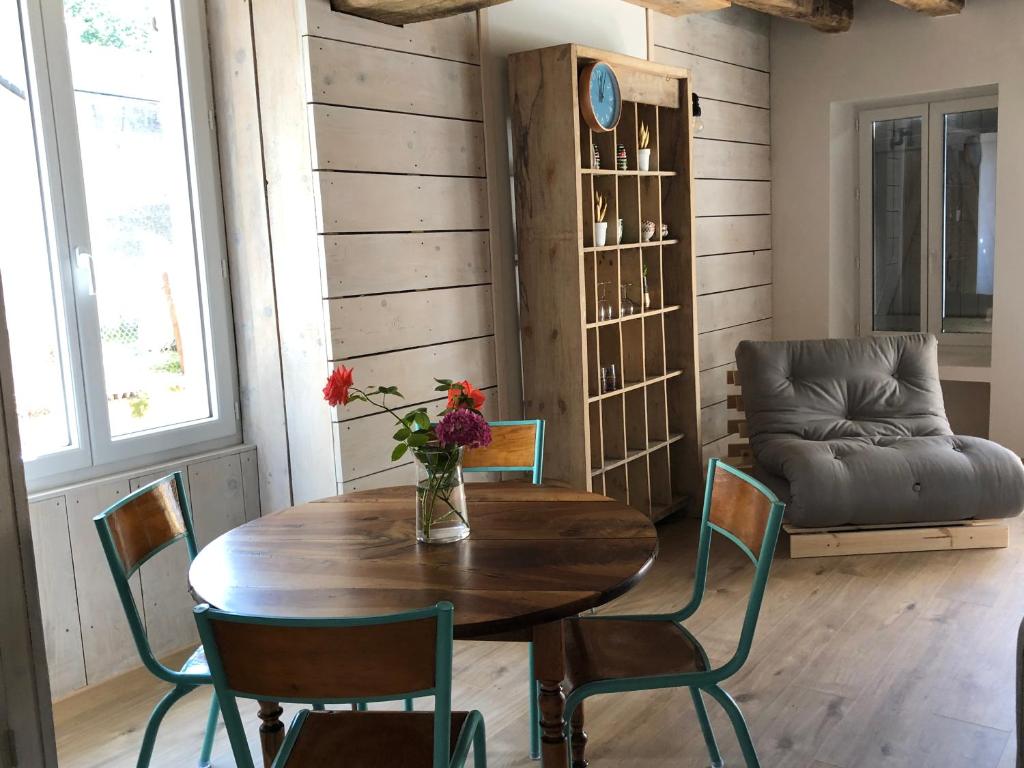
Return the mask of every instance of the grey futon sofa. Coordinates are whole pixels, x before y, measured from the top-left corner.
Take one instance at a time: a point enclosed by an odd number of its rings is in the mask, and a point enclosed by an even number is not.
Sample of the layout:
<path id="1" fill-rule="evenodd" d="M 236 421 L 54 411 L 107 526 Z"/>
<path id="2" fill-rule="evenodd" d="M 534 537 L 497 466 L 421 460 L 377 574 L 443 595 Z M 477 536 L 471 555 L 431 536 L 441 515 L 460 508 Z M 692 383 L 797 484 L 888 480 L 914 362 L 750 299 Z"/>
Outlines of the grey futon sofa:
<path id="1" fill-rule="evenodd" d="M 954 435 L 945 414 L 938 374 L 936 338 L 928 334 L 889 337 L 781 342 L 741 342 L 735 352 L 756 474 L 787 503 L 786 520 L 795 526 L 818 527 L 952 521 L 1014 516 L 1024 510 L 1024 467 L 1019 457 L 1000 445 L 981 438 Z"/>

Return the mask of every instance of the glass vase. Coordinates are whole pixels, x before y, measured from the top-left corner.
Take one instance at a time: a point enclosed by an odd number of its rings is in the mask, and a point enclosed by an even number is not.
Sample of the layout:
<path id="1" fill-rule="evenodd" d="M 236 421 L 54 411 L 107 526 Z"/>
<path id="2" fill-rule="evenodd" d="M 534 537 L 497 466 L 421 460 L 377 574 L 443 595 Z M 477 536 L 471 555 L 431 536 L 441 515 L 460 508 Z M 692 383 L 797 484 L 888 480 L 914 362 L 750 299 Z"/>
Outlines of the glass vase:
<path id="1" fill-rule="evenodd" d="M 418 541 L 426 543 L 451 543 L 466 538 L 470 532 L 462 465 L 463 449 L 459 447 L 447 448 L 434 444 L 413 449 L 416 471 L 416 535 Z"/>

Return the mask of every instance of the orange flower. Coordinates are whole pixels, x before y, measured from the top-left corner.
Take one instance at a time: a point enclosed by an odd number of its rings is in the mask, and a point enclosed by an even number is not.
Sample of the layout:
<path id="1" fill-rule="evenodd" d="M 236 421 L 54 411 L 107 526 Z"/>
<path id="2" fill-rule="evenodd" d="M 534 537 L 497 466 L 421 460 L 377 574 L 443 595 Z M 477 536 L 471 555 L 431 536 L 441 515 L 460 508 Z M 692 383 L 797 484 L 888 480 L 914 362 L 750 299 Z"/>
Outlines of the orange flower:
<path id="1" fill-rule="evenodd" d="M 353 384 L 353 370 L 342 365 L 333 371 L 331 375 L 328 377 L 326 385 L 323 390 L 324 399 L 332 406 L 345 405 L 349 402 L 349 391 Z"/>
<path id="2" fill-rule="evenodd" d="M 447 409 L 470 408 L 478 411 L 484 404 L 486 397 L 481 391 L 474 389 L 468 380 L 463 380 L 448 390 Z"/>

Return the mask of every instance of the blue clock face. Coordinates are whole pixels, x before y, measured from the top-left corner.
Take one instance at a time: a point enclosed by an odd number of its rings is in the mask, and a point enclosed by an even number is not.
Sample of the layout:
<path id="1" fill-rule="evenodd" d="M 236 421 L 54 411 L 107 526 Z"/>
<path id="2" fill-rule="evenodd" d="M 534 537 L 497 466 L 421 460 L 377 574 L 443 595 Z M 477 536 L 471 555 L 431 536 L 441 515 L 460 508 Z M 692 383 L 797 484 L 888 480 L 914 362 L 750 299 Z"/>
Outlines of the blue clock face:
<path id="1" fill-rule="evenodd" d="M 618 82 L 614 72 L 609 65 L 603 62 L 598 62 L 595 66 L 591 75 L 589 87 L 590 99 L 595 118 L 602 127 L 607 130 L 614 128 L 618 121 L 621 109 L 621 100 Z"/>

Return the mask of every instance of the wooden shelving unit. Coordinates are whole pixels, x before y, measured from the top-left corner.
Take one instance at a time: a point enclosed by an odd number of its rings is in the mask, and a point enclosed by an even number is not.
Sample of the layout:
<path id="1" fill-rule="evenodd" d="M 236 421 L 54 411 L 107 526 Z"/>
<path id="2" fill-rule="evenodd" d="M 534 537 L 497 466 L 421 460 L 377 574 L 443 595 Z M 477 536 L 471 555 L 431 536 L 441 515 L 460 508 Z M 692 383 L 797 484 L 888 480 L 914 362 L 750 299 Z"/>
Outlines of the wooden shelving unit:
<path id="1" fill-rule="evenodd" d="M 658 519 L 702 496 L 696 342 L 689 75 L 688 71 L 574 45 L 564 45 L 511 55 L 510 66 L 524 377 L 527 416 L 547 419 L 545 476 L 616 497 Z M 598 60 L 609 62 L 617 73 L 624 101 L 622 118 L 615 132 L 593 133 L 580 117 L 577 89 L 580 68 Z M 608 200 L 608 239 L 604 246 L 595 245 L 594 199 L 597 192 Z M 637 171 L 639 125 L 642 121 L 650 129 L 650 171 Z M 614 363 L 619 380 L 617 389 L 602 392 L 601 368 Z M 613 307 L 613 319 L 599 319 L 600 283 Z M 642 311 L 624 316 L 620 288 L 626 283 L 628 296 Z M 618 144 L 626 146 L 628 170 L 614 169 Z M 656 231 L 651 241 L 642 241 L 642 221 L 654 221 Z M 646 266 L 651 303 L 643 307 L 642 276 Z M 597 146 L 602 168 L 593 167 L 593 146 Z M 661 223 L 668 224 L 668 236 L 660 239 Z M 617 238 L 617 220 L 622 218 L 622 238 Z"/>

